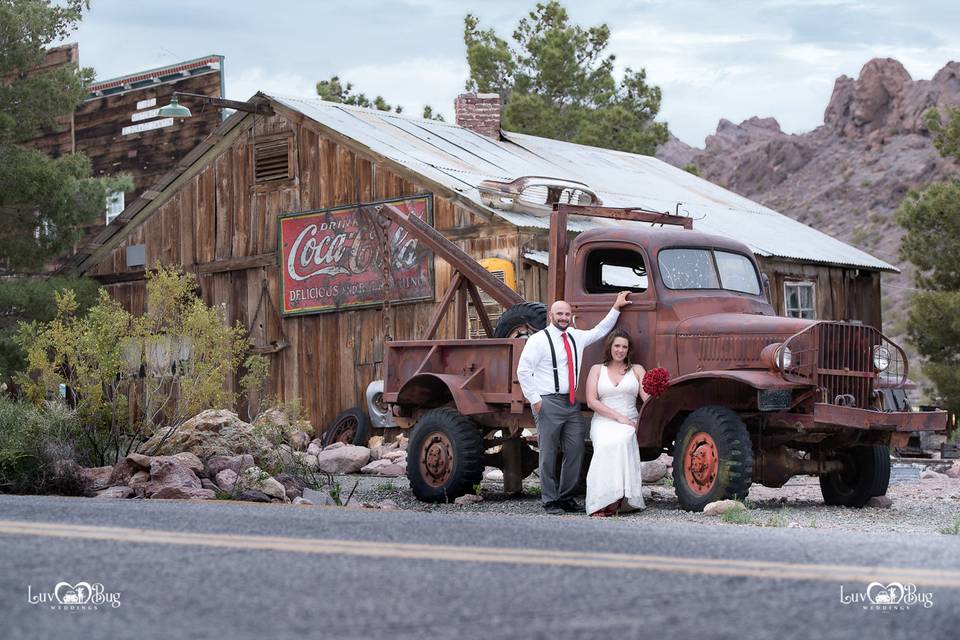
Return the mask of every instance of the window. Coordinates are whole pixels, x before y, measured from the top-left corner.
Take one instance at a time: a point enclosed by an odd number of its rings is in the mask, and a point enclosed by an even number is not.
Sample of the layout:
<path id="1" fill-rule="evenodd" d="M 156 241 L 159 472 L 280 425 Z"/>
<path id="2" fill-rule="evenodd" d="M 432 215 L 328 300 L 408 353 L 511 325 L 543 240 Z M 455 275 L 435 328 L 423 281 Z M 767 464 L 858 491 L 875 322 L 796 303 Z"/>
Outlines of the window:
<path id="1" fill-rule="evenodd" d="M 810 319 L 816 319 L 815 300 L 815 287 L 813 282 L 784 282 L 784 297 L 785 315 L 792 317 Z"/>
<path id="2" fill-rule="evenodd" d="M 114 191 L 108 196 L 106 204 L 105 221 L 106 224 L 110 224 L 125 208 L 125 197 L 123 191 Z"/>
<path id="3" fill-rule="evenodd" d="M 762 288 L 754 263 L 747 256 L 737 253 L 719 250 L 690 248 L 660 250 L 658 258 L 662 281 L 667 288 L 676 290 L 689 289 L 720 289 L 760 296 Z"/>
<path id="4" fill-rule="evenodd" d="M 642 255 L 635 251 L 620 249 L 599 249 L 590 253 L 587 259 L 585 279 L 585 288 L 588 293 L 613 293 L 625 290 L 640 292 L 646 291 L 648 284 L 647 270 Z"/>
<path id="5" fill-rule="evenodd" d="M 752 262 L 744 255 L 723 251 L 715 251 L 714 253 L 720 277 L 721 285 L 725 289 L 756 295 L 761 294 L 761 288 Z"/>

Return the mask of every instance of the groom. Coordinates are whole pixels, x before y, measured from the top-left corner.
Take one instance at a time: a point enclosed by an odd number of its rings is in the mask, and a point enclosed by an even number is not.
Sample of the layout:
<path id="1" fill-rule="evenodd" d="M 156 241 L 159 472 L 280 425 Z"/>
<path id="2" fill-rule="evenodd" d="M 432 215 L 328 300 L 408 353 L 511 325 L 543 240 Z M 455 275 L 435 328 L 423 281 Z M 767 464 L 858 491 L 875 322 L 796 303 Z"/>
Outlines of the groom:
<path id="1" fill-rule="evenodd" d="M 569 303 L 559 300 L 550 307 L 549 326 L 528 338 L 520 357 L 517 372 L 523 394 L 530 403 L 537 428 L 539 448 L 539 471 L 542 504 L 547 513 L 554 515 L 581 510 L 572 497 L 579 480 L 586 433 L 586 424 L 582 417 L 580 406 L 575 400 L 575 392 L 584 350 L 591 344 L 601 339 L 614 328 L 622 307 L 626 306 L 628 292 L 623 291 L 618 296 L 610 312 L 590 331 L 571 328 L 572 311 Z M 556 470 L 557 452 L 562 449 L 563 459 L 558 487 Z"/>

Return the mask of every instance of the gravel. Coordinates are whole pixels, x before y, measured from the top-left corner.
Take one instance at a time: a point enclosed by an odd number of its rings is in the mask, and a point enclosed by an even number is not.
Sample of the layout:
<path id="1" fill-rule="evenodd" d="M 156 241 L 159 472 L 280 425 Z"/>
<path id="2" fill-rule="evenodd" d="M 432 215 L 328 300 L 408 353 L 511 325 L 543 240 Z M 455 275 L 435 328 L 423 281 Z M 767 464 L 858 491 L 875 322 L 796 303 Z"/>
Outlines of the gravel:
<path id="1" fill-rule="evenodd" d="M 940 530 L 952 526 L 960 519 L 960 481 L 944 477 L 921 480 L 909 473 L 893 473 L 894 478 L 905 478 L 900 482 L 892 482 L 886 495 L 893 501 L 892 507 L 856 509 L 823 505 L 818 480 L 813 476 L 796 476 L 781 488 L 775 490 L 754 483 L 746 501 L 750 524 L 727 523 L 721 518 L 680 510 L 672 485 L 664 481 L 644 487 L 644 497 L 647 507 L 644 511 L 623 516 L 616 520 L 646 524 L 683 522 L 704 526 L 737 526 L 814 528 L 880 533 L 907 533 L 941 535 Z M 392 500 L 400 509 L 431 513 L 469 513 L 509 515 L 532 518 L 586 518 L 585 513 L 551 517 L 544 513 L 539 500 L 539 483 L 534 475 L 524 481 L 524 495 L 517 497 L 506 496 L 501 482 L 485 480 L 481 486 L 482 501 L 463 505 L 422 503 L 414 497 L 405 477 L 394 478 L 347 476 L 338 477 L 345 498 L 356 485 L 351 505 L 372 507 L 382 500 Z"/>

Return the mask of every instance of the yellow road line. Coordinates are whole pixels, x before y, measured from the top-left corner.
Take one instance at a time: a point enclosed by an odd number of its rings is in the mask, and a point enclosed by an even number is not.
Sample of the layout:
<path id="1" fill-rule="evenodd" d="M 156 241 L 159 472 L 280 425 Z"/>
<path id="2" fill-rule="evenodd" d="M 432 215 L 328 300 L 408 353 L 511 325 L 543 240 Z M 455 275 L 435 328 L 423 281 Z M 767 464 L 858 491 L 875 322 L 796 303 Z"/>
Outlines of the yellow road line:
<path id="1" fill-rule="evenodd" d="M 931 587 L 960 588 L 960 571 L 900 567 L 812 564 L 749 560 L 721 559 L 534 549 L 414 544 L 383 541 L 376 542 L 330 539 L 164 531 L 160 530 L 0 520 L 0 534 L 94 540 L 105 540 L 145 544 L 187 545 L 216 548 L 247 549 L 300 553 L 399 559 L 415 559 L 456 562 L 490 563 L 667 572 L 674 573 L 752 577 L 771 579 L 854 582 L 899 582 Z"/>

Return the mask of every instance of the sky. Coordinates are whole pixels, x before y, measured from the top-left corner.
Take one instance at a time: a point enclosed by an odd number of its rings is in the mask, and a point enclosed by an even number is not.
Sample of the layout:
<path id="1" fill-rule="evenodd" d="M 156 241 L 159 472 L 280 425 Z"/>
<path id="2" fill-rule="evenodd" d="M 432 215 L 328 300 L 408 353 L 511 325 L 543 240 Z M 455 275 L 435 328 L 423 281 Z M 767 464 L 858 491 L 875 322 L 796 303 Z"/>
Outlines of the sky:
<path id="1" fill-rule="evenodd" d="M 857 77 L 862 66 L 874 57 L 891 57 L 901 61 L 914 79 L 928 79 L 948 61 L 960 59 L 960 2 L 924 0 L 878 2 L 866 0 L 672 0 L 568 0 L 564 3 L 573 21 L 585 27 L 606 23 L 612 31 L 608 51 L 616 55 L 616 70 L 645 68 L 648 80 L 662 89 L 661 119 L 683 142 L 700 147 L 722 117 L 737 123 L 753 116 L 776 118 L 785 132 L 800 133 L 820 125 L 837 76 Z M 92 7 L 69 41 L 79 42 L 81 65 L 93 67 L 100 80 L 210 54 L 224 54 L 226 98 L 245 100 L 260 90 L 284 95 L 315 95 L 315 82 L 337 74 L 371 97 L 376 94 L 418 116 L 426 103 L 452 121 L 454 96 L 463 91 L 468 75 L 463 38 L 463 17 L 470 12 L 507 40 L 520 18 L 535 7 L 535 0 L 353 0 L 252 2 L 245 0 L 92 0 Z"/>

